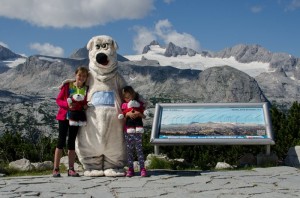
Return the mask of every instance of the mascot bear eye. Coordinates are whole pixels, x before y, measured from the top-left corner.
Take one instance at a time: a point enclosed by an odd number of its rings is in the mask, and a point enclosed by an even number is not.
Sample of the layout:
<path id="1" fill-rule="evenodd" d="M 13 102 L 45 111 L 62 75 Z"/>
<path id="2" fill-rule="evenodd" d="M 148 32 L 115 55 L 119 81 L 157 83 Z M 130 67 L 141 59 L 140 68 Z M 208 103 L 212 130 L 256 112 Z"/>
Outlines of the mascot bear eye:
<path id="1" fill-rule="evenodd" d="M 101 48 L 106 49 L 108 49 L 108 45 L 110 44 L 106 43 L 103 43 L 101 46 Z"/>
<path id="2" fill-rule="evenodd" d="M 97 50 L 100 49 L 106 49 L 104 50 L 108 49 L 109 43 L 104 43 L 102 44 L 96 44 L 95 46 Z"/>

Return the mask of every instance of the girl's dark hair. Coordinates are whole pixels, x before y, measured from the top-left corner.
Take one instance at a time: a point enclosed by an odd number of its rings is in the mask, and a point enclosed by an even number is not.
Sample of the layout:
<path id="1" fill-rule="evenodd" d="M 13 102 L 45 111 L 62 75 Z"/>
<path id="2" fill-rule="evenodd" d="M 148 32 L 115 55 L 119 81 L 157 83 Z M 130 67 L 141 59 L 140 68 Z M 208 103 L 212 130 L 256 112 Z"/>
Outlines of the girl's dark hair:
<path id="1" fill-rule="evenodd" d="M 87 68 L 83 66 L 80 66 L 76 69 L 75 74 L 79 73 L 77 72 L 82 72 L 87 74 L 87 76 L 89 72 L 88 68 Z"/>
<path id="2" fill-rule="evenodd" d="M 122 95 L 126 94 L 124 93 L 130 93 L 128 94 L 134 95 L 134 99 L 137 100 L 139 100 L 139 94 L 130 86 L 126 86 L 122 88 Z"/>

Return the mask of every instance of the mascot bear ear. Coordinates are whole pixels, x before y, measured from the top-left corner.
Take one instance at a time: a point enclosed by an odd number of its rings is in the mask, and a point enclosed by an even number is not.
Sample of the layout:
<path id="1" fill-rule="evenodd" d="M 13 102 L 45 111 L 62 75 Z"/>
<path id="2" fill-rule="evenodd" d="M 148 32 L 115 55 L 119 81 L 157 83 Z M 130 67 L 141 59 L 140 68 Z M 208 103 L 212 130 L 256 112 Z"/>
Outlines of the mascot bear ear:
<path id="1" fill-rule="evenodd" d="M 87 45 L 87 50 L 91 50 L 94 42 L 94 41 L 93 37 L 92 40 L 91 38 Z"/>
<path id="2" fill-rule="evenodd" d="M 119 48 L 117 42 L 112 40 L 112 44 L 115 50 L 117 51 Z"/>

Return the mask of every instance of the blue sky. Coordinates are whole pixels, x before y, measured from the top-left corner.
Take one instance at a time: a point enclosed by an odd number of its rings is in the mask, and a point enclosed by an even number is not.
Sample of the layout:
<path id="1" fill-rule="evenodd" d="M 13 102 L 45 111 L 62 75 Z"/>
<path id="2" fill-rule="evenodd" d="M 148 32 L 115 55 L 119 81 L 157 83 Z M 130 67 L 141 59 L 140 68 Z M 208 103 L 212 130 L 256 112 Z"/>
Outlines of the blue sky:
<path id="1" fill-rule="evenodd" d="M 172 42 L 179 46 L 192 48 L 198 51 L 205 50 L 217 52 L 225 48 L 240 44 L 258 44 L 273 52 L 282 52 L 290 54 L 296 57 L 300 57 L 300 0 L 174 0 L 20 0 L 0 0 L 0 45 L 7 47 L 14 52 L 28 56 L 36 54 L 40 54 L 63 57 L 67 57 L 78 48 L 84 47 L 91 37 L 104 34 L 112 36 L 117 42 L 119 46 L 119 54 L 126 55 L 140 54 L 144 46 L 148 44 L 153 40 L 157 40 L 162 45 Z"/>

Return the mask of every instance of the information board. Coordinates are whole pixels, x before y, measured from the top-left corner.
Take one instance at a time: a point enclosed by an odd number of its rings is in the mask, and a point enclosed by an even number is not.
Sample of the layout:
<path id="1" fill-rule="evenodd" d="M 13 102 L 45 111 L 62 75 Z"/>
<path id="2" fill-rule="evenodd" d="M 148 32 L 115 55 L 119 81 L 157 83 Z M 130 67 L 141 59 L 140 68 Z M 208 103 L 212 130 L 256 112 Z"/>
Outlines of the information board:
<path id="1" fill-rule="evenodd" d="M 180 144 L 220 144 L 227 145 L 238 144 L 242 145 L 249 144 L 268 145 L 275 144 L 272 133 L 268 105 L 267 103 L 185 103 L 162 103 L 160 104 L 156 104 L 150 142 L 157 145 Z"/>

